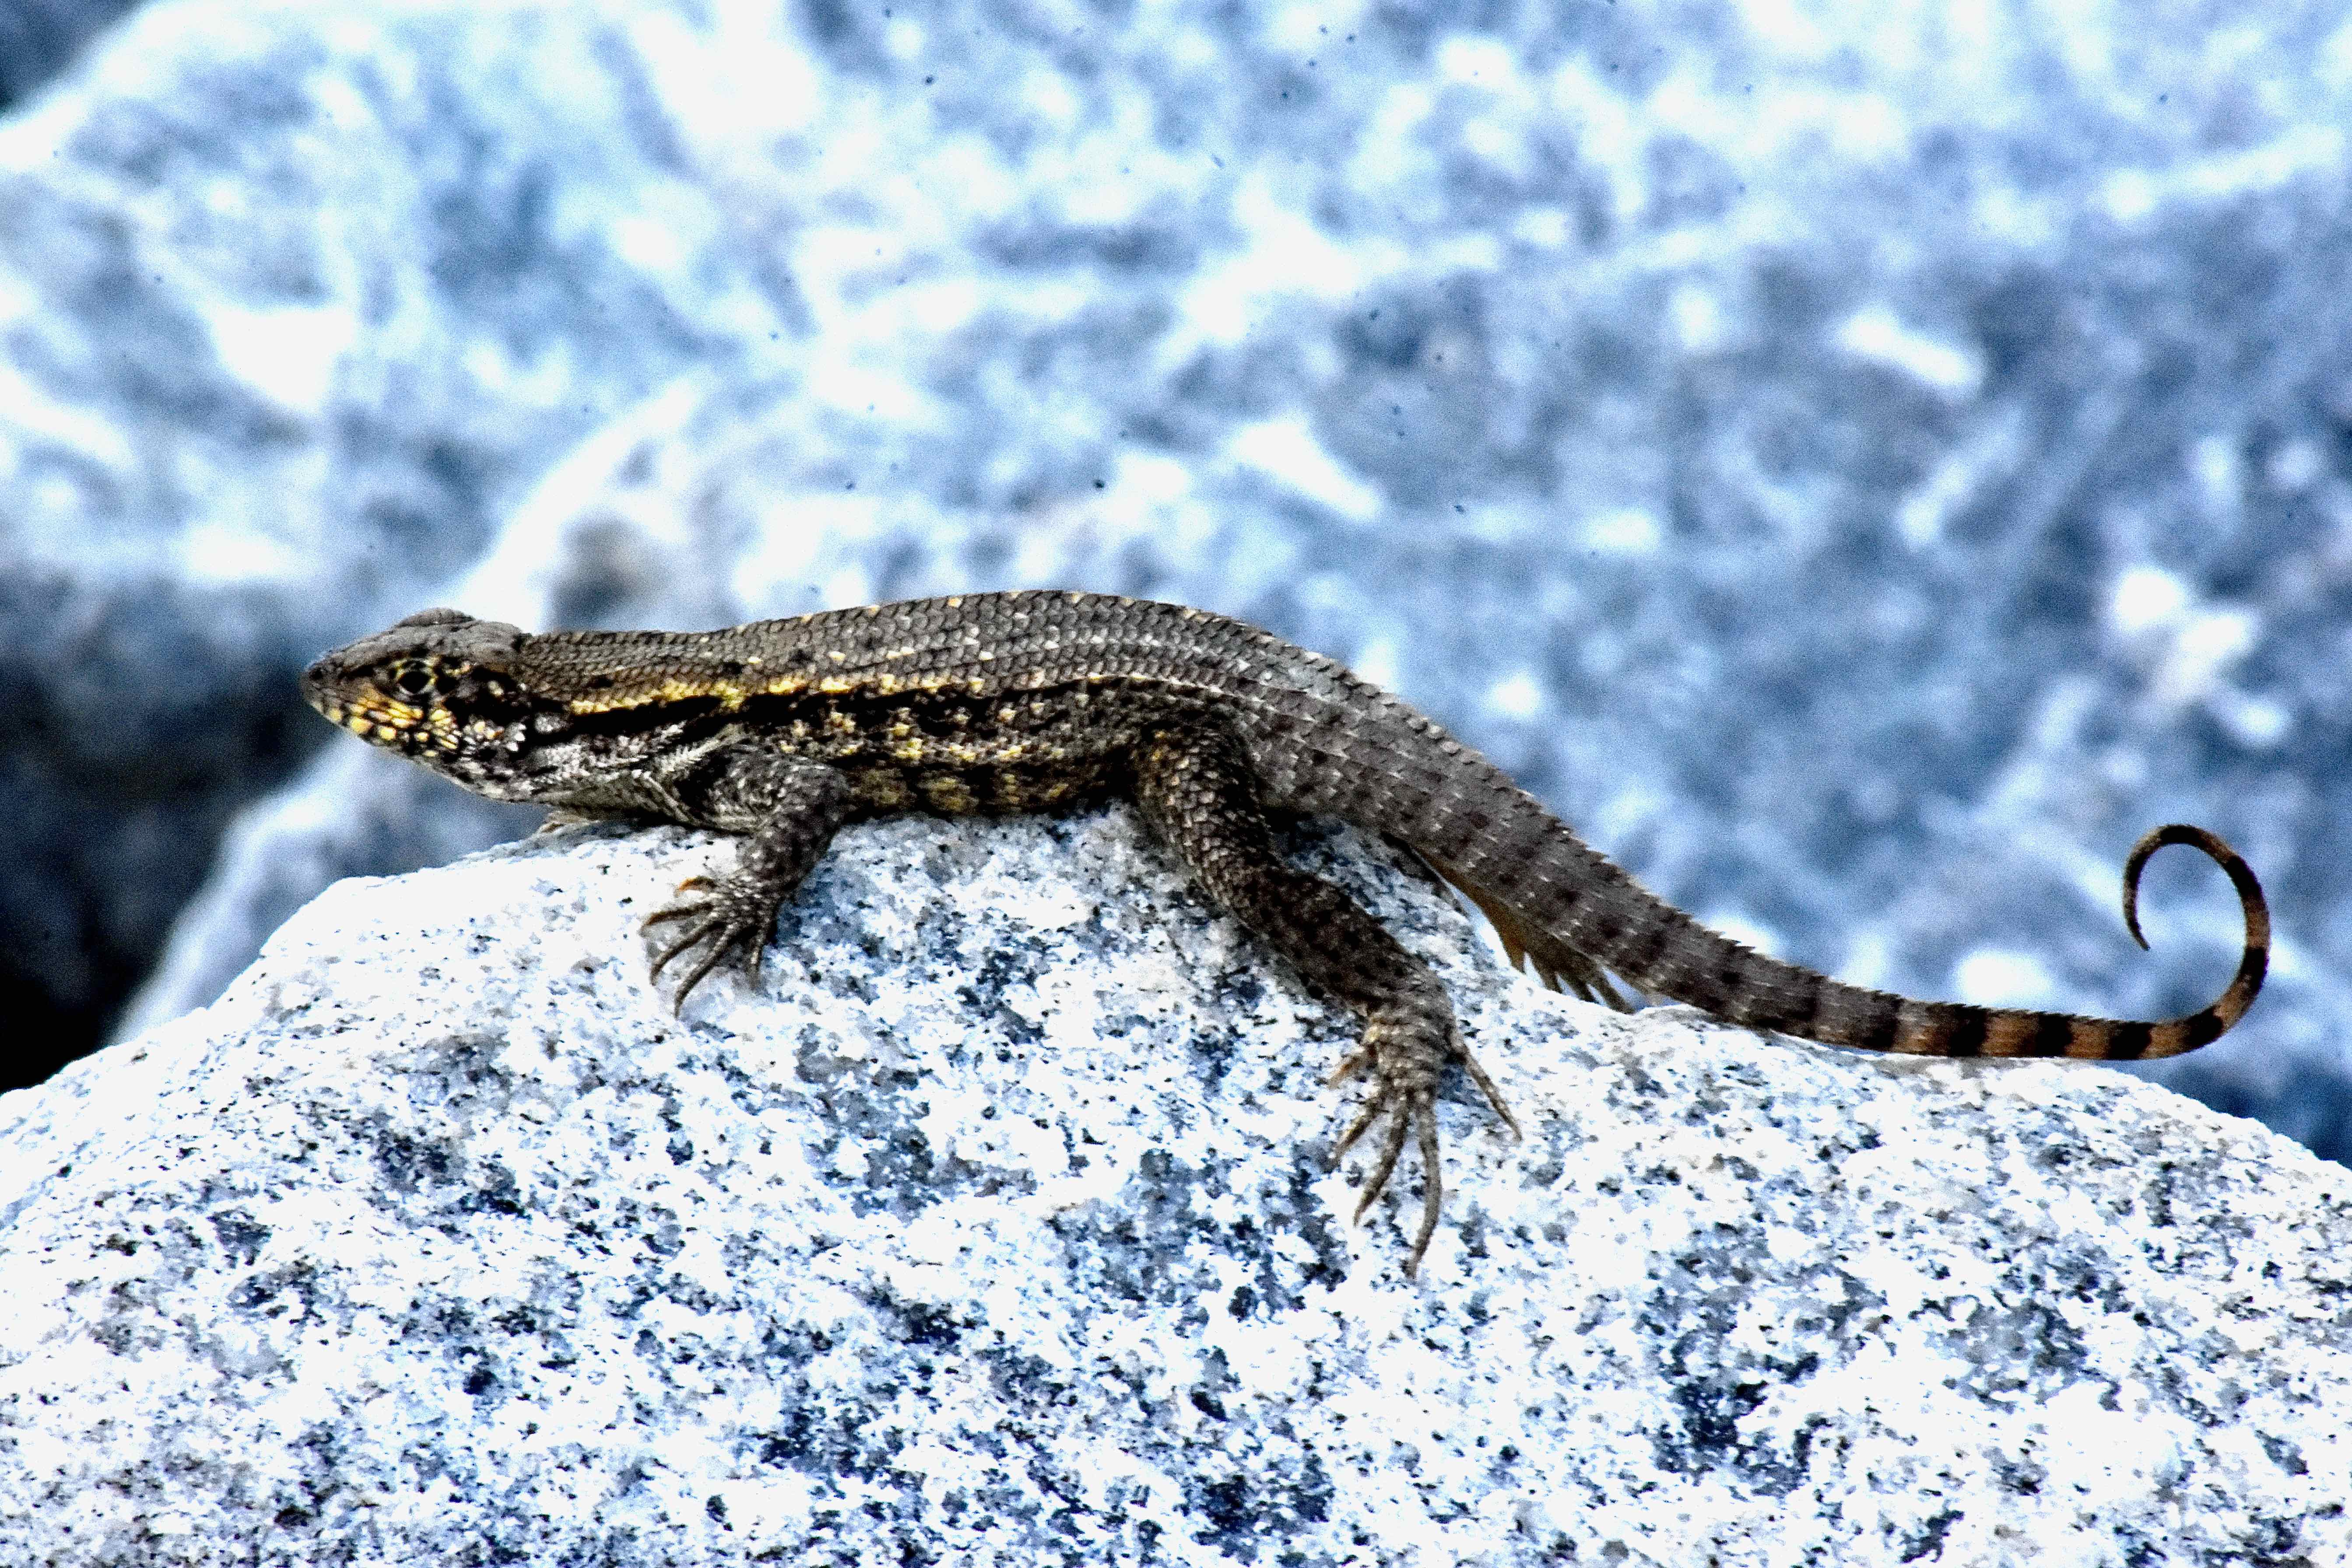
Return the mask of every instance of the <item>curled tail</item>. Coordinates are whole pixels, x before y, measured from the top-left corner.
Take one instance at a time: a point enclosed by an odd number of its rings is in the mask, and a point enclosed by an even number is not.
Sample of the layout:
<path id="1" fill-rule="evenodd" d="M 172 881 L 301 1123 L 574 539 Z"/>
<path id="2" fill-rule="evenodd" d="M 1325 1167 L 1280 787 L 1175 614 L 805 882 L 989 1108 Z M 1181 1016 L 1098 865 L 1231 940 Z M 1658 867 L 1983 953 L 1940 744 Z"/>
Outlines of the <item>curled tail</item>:
<path id="1" fill-rule="evenodd" d="M 1547 816 L 1547 830 L 1517 858 L 1475 853 L 1457 864 L 1429 857 L 1438 873 L 1460 888 L 1488 915 L 1514 963 L 1524 955 L 1545 983 L 1617 1003 L 1600 970 L 1612 971 L 1637 990 L 1688 1004 L 1732 1023 L 1864 1049 L 1931 1057 L 2059 1057 L 2124 1061 L 2180 1054 L 2215 1040 L 2243 1016 L 2260 991 L 2266 973 L 2270 924 L 2265 899 L 2252 868 L 2222 839 L 2200 827 L 2175 824 L 2151 830 L 2134 846 L 2123 869 L 2123 914 L 2131 936 L 2147 948 L 2137 920 L 2137 885 L 2147 858 L 2168 844 L 2191 845 L 2222 867 L 2239 896 L 2245 927 L 2241 962 L 2230 984 L 2210 1005 L 2177 1019 L 2151 1023 L 2060 1013 L 1924 1001 L 1857 986 L 1767 956 L 1712 931 L 1648 891 Z"/>

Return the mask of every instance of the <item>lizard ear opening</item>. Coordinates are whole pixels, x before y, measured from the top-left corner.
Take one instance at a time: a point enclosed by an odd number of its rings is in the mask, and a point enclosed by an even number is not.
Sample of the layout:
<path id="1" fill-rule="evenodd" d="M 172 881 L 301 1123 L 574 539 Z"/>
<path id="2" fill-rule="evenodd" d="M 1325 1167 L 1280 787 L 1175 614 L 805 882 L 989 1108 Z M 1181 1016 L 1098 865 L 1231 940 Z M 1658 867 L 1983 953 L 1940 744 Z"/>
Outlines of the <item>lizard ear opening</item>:
<path id="1" fill-rule="evenodd" d="M 394 623 L 394 628 L 452 624 L 466 622 L 475 618 L 463 612 L 446 606 L 427 609 L 409 616 Z"/>

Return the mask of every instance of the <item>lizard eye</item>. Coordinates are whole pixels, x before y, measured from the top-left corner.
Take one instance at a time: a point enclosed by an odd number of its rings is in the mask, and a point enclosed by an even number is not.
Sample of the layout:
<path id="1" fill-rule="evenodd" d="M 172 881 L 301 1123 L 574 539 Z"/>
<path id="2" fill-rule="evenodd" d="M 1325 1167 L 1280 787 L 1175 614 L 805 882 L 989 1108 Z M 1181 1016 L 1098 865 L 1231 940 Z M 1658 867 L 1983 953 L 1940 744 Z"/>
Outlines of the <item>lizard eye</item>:
<path id="1" fill-rule="evenodd" d="M 394 689 L 404 698 L 420 699 L 429 694 L 436 685 L 435 671 L 423 660 L 408 659 L 397 664 L 392 671 L 391 682 Z"/>

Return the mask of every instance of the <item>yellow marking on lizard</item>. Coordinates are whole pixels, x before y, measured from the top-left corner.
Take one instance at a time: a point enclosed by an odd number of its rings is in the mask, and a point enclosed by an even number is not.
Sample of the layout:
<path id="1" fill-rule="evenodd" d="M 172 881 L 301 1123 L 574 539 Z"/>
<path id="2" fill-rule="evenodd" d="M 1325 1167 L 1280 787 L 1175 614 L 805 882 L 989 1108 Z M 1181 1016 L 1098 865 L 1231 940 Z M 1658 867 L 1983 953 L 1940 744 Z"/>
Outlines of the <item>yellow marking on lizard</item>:
<path id="1" fill-rule="evenodd" d="M 740 707 L 747 693 L 745 688 L 736 682 L 673 677 L 656 686 L 623 688 L 602 693 L 571 699 L 565 705 L 567 711 L 576 715 L 593 715 L 640 707 L 713 698 L 729 710 Z"/>
<path id="2" fill-rule="evenodd" d="M 978 797 L 962 779 L 951 774 L 926 775 L 921 782 L 922 792 L 930 805 L 941 814 L 955 815 L 970 814 L 978 808 Z"/>
<path id="3" fill-rule="evenodd" d="M 882 809 L 905 809 L 913 803 L 904 779 L 896 768 L 864 768 L 851 774 L 854 792 L 861 799 Z"/>

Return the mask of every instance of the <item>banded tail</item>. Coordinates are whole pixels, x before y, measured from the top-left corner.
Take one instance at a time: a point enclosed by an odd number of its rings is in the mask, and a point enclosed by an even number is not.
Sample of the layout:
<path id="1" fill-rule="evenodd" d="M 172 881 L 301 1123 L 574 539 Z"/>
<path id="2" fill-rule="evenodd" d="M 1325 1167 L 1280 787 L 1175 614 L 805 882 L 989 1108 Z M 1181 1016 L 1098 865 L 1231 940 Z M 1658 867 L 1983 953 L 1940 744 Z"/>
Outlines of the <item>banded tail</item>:
<path id="1" fill-rule="evenodd" d="M 2219 837 L 2200 827 L 2175 823 L 2149 831 L 2132 848 L 2122 872 L 2122 910 L 2130 935 L 2146 949 L 2137 917 L 2138 882 L 2148 858 L 2166 845 L 2185 844 L 2202 851 L 2227 873 L 2241 902 L 2245 934 L 2240 964 L 2226 989 L 2205 1008 L 2168 1021 L 2152 1022 L 1927 1001 L 1852 985 L 1762 954 L 1708 929 L 1653 894 L 1547 816 L 1549 828 L 1521 862 L 1473 850 L 1465 866 L 1424 854 L 1436 872 L 1464 891 L 1488 916 L 1513 963 L 1526 960 L 1544 983 L 1623 1007 L 1600 971 L 1611 970 L 1637 990 L 1691 1005 L 1729 1022 L 1847 1047 L 1906 1055 L 2129 1060 L 2179 1055 L 2215 1040 L 2242 1017 L 2261 990 L 2266 972 L 2271 925 L 2263 889 L 2246 862 Z"/>

